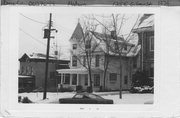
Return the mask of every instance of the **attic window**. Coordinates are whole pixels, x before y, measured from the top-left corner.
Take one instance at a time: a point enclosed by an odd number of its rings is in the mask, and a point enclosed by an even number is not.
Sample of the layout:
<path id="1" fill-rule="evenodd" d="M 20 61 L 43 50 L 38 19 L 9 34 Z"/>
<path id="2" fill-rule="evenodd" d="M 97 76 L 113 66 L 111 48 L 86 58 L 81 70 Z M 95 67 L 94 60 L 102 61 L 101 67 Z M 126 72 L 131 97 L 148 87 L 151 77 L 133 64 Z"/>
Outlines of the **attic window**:
<path id="1" fill-rule="evenodd" d="M 91 47 L 91 41 L 90 40 L 86 40 L 85 45 L 85 49 L 90 49 Z"/>
<path id="2" fill-rule="evenodd" d="M 124 50 L 127 51 L 127 46 L 124 46 Z"/>
<path id="3" fill-rule="evenodd" d="M 77 44 L 73 44 L 73 50 L 76 50 L 77 48 Z"/>

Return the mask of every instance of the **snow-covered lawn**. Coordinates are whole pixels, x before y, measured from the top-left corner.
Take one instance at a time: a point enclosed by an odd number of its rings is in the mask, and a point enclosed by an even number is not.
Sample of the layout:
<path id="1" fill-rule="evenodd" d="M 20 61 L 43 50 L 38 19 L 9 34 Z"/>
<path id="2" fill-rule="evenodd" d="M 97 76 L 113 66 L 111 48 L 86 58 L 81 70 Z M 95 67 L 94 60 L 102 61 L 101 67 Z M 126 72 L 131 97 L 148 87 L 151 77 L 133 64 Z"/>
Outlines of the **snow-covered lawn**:
<path id="1" fill-rule="evenodd" d="M 119 92 L 96 92 L 95 94 L 99 95 L 106 99 L 112 99 L 114 102 L 114 104 L 144 104 L 146 102 L 153 101 L 153 94 L 133 94 L 126 92 L 125 91 L 122 95 L 122 99 L 119 99 Z M 37 104 L 41 103 L 45 103 L 58 104 L 59 102 L 59 98 L 70 98 L 74 96 L 75 94 L 75 92 L 71 92 L 57 93 L 48 92 L 47 95 L 47 99 L 45 100 L 41 99 L 43 98 L 43 93 L 41 92 L 37 93 L 20 93 L 19 96 L 24 97 L 28 97 L 32 102 Z"/>

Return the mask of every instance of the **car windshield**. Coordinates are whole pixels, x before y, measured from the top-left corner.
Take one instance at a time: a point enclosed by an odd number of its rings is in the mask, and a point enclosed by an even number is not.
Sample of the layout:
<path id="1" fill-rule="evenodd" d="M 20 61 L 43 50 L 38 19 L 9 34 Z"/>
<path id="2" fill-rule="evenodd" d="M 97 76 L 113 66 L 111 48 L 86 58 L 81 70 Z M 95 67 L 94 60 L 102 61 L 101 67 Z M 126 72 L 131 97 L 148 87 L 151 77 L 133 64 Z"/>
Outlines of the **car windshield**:
<path id="1" fill-rule="evenodd" d="M 72 98 L 83 98 L 83 95 L 81 94 L 77 94 Z"/>
<path id="2" fill-rule="evenodd" d="M 103 98 L 97 95 L 93 94 L 89 94 L 89 96 L 88 94 L 89 98 L 96 99 L 103 99 Z"/>

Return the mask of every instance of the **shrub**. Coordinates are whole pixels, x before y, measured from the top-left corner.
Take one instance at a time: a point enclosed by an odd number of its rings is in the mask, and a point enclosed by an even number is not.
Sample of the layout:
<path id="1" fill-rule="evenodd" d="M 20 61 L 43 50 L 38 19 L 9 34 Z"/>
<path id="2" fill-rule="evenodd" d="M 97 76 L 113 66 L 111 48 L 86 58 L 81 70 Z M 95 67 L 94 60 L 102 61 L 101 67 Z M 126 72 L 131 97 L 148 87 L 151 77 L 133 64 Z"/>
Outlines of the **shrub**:
<path id="1" fill-rule="evenodd" d="M 82 87 L 83 86 L 80 85 L 76 86 L 76 92 L 82 92 Z"/>
<path id="2" fill-rule="evenodd" d="M 153 93 L 154 89 L 153 87 L 147 86 L 143 86 L 139 87 L 132 87 L 130 90 L 131 93 Z"/>
<path id="3" fill-rule="evenodd" d="M 60 92 L 72 92 L 74 90 L 70 87 L 61 87 L 60 90 Z"/>
<path id="4" fill-rule="evenodd" d="M 147 74 L 148 75 L 146 71 L 138 71 L 133 75 L 132 79 L 132 83 L 133 87 L 149 86 L 153 86 L 153 80 L 149 78 L 148 78 Z"/>
<path id="5" fill-rule="evenodd" d="M 32 103 L 32 102 L 28 97 L 24 97 L 22 100 L 22 103 Z"/>
<path id="6" fill-rule="evenodd" d="M 92 90 L 90 86 L 88 86 L 86 91 L 89 93 L 92 93 Z"/>

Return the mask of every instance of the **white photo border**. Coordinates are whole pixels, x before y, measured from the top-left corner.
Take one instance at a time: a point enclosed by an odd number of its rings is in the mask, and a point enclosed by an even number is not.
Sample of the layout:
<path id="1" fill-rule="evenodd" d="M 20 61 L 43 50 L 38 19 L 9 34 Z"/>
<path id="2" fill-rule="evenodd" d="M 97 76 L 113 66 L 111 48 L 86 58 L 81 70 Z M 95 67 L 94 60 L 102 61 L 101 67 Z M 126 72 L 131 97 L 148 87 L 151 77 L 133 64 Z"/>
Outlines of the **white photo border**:
<path id="1" fill-rule="evenodd" d="M 154 117 L 158 116 L 165 115 L 163 106 L 165 108 L 164 102 L 168 102 L 161 97 L 166 94 L 161 90 L 164 88 L 164 84 L 169 84 L 165 83 L 163 79 L 167 80 L 164 75 L 164 69 L 162 64 L 164 56 L 164 44 L 166 44 L 162 38 L 167 38 L 162 35 L 162 26 L 161 19 L 164 14 L 161 12 L 160 7 L 68 7 L 64 6 L 50 7 L 43 7 L 11 6 L 2 6 L 2 15 L 3 17 L 1 23 L 3 23 L 1 29 L 2 33 L 1 61 L 1 102 L 2 104 L 1 111 L 4 116 L 8 116 L 23 117 L 27 116 L 32 117 L 56 117 L 60 116 L 69 117 L 83 117 L 85 114 L 88 117 L 117 117 L 121 116 L 128 117 Z M 150 13 L 154 14 L 155 20 L 155 50 L 154 57 L 155 55 L 154 62 L 154 83 L 155 87 L 154 98 L 154 104 L 148 105 L 129 104 L 107 105 L 76 105 L 44 104 L 19 104 L 18 101 L 18 59 L 19 39 L 18 41 L 19 35 L 19 13 L 62 13 L 59 11 L 79 13 L 77 12 L 88 13 L 113 13 L 111 12 L 118 13 Z M 176 78 L 179 76 L 176 72 L 174 76 Z M 171 83 L 176 81 L 176 80 Z"/>

